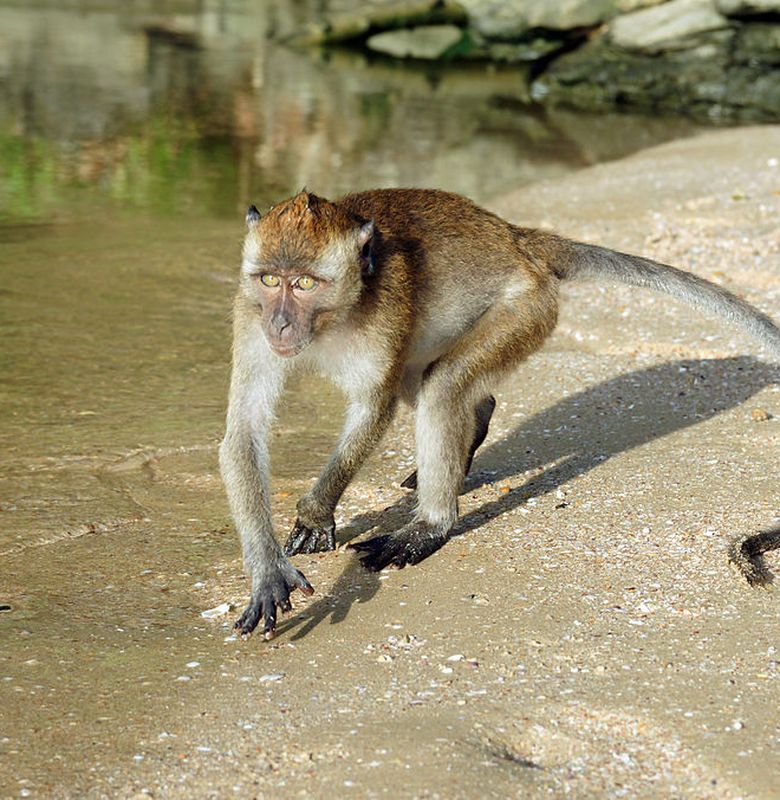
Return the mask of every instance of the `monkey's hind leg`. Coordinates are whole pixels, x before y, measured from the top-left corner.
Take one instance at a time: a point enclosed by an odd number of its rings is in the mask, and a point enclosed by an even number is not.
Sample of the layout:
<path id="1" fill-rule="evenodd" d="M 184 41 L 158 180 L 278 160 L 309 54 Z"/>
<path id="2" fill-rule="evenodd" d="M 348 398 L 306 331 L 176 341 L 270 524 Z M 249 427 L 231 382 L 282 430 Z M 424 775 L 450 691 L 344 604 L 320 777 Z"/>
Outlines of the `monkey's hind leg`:
<path id="1" fill-rule="evenodd" d="M 473 414 L 480 398 L 488 397 L 490 387 L 504 374 L 540 346 L 555 324 L 557 309 L 555 293 L 541 286 L 516 299 L 517 303 L 494 306 L 433 365 L 421 386 L 417 404 L 416 449 L 418 472 L 418 504 L 414 520 L 396 532 L 379 536 L 351 546 L 363 554 L 360 563 L 373 572 L 390 565 L 401 568 L 408 564 L 416 564 L 443 546 L 447 542 L 458 515 L 457 499 L 471 454 L 470 446 L 476 439 L 478 423 Z"/>
<path id="2" fill-rule="evenodd" d="M 495 409 L 496 403 L 495 397 L 489 395 L 478 404 L 475 411 L 476 425 L 476 432 L 470 448 L 465 469 L 464 475 L 468 476 L 476 451 L 483 443 L 487 435 L 491 418 Z M 413 490 L 417 488 L 417 471 L 415 470 L 400 484 L 402 488 L 407 488 Z"/>
<path id="3" fill-rule="evenodd" d="M 743 575 L 751 586 L 769 586 L 775 578 L 763 557 L 765 553 L 780 548 L 780 527 L 745 538 L 736 538 L 729 546 L 729 559 Z"/>

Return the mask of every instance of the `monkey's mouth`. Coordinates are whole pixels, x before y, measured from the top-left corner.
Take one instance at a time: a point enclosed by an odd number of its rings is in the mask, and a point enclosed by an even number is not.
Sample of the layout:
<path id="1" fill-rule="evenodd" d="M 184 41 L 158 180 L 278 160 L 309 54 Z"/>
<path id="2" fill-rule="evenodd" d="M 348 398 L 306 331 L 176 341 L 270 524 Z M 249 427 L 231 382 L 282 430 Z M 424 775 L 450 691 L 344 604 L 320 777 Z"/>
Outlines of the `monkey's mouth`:
<path id="1" fill-rule="evenodd" d="M 305 348 L 307 343 L 305 342 L 290 343 L 273 341 L 269 339 L 268 344 L 275 354 L 283 358 L 290 358 L 296 356 Z"/>

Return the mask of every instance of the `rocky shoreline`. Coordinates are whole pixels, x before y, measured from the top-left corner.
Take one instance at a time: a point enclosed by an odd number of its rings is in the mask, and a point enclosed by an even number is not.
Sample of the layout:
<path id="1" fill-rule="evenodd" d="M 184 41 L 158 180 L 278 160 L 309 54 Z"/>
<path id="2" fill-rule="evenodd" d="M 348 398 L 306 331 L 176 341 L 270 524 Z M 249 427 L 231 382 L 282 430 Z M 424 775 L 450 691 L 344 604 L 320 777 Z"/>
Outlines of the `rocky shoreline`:
<path id="1" fill-rule="evenodd" d="M 780 0 L 574 0 L 556 5 L 537 0 L 374 0 L 368 3 L 328 0 L 319 11 L 299 26 L 277 29 L 275 38 L 302 45 L 356 45 L 387 57 L 428 62 L 477 61 L 524 67 L 534 100 L 590 109 L 621 106 L 639 109 L 673 111 L 699 117 L 761 121 L 780 120 Z"/>

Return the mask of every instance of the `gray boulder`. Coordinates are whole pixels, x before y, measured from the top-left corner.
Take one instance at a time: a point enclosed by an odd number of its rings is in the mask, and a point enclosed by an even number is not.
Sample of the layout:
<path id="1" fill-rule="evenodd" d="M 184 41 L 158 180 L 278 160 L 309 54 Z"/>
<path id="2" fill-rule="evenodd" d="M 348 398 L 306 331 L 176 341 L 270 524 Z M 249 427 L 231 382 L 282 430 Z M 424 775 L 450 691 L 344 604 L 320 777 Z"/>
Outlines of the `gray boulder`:
<path id="1" fill-rule="evenodd" d="M 592 27 L 614 16 L 618 11 L 619 0 L 562 0 L 556 3 L 545 0 L 459 0 L 459 4 L 465 9 L 471 24 L 479 33 L 490 39 L 509 40 L 518 38 L 531 29 L 540 28 L 551 30 L 568 30 L 581 27 Z"/>
<path id="2" fill-rule="evenodd" d="M 748 17 L 757 15 L 772 14 L 776 14 L 780 15 L 780 0 L 716 0 L 716 6 L 719 12 L 727 16 L 738 17 Z"/>
<path id="3" fill-rule="evenodd" d="M 780 63 L 780 25 L 755 23 L 741 26 L 738 32 L 736 42 L 732 56 L 735 63 L 751 65 L 763 64 L 775 67 L 775 72 Z"/>
<path id="4" fill-rule="evenodd" d="M 633 12 L 647 7 L 654 6 L 667 1 L 668 0 L 617 0 L 617 9 L 619 13 L 624 14 Z"/>
<path id="5" fill-rule="evenodd" d="M 456 0 L 368 0 L 362 3 L 355 0 L 324 0 L 319 4 L 319 10 L 312 11 L 308 24 L 290 31 L 283 29 L 276 33 L 276 38 L 302 44 L 327 42 L 332 43 L 345 42 L 361 38 L 372 31 L 388 29 L 411 28 L 417 26 L 462 23 L 466 21 L 465 13 Z"/>
<path id="6" fill-rule="evenodd" d="M 461 41 L 463 34 L 461 29 L 453 25 L 436 25 L 388 31 L 374 35 L 368 38 L 367 45 L 370 49 L 398 58 L 412 58 L 430 60 L 435 60 L 440 58 Z"/>
<path id="7" fill-rule="evenodd" d="M 706 34 L 710 41 L 692 49 L 674 50 L 657 55 L 619 50 L 600 37 L 553 61 L 545 72 L 532 84 L 531 93 L 537 99 L 583 109 L 630 107 L 656 111 L 670 111 L 698 117 L 730 119 L 748 121 L 777 121 L 780 117 L 780 71 L 769 63 L 750 58 L 742 64 L 733 63 L 733 53 L 755 44 L 753 38 L 741 45 L 734 31 L 720 31 Z"/>
<path id="8" fill-rule="evenodd" d="M 619 47 L 626 50 L 651 54 L 700 46 L 702 35 L 724 30 L 730 27 L 730 21 L 716 10 L 713 0 L 672 0 L 671 2 L 618 17 L 610 25 L 609 35 L 612 42 Z"/>

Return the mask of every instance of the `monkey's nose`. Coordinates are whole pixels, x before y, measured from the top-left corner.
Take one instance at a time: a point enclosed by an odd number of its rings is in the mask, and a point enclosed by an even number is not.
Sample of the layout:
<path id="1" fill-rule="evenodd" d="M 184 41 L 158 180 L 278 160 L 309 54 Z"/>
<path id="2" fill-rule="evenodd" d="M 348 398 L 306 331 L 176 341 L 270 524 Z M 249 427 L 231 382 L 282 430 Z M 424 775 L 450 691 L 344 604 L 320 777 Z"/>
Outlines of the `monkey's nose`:
<path id="1" fill-rule="evenodd" d="M 291 320 L 283 317 L 278 317 L 272 320 L 272 329 L 276 338 L 281 338 L 286 330 L 290 328 Z"/>

